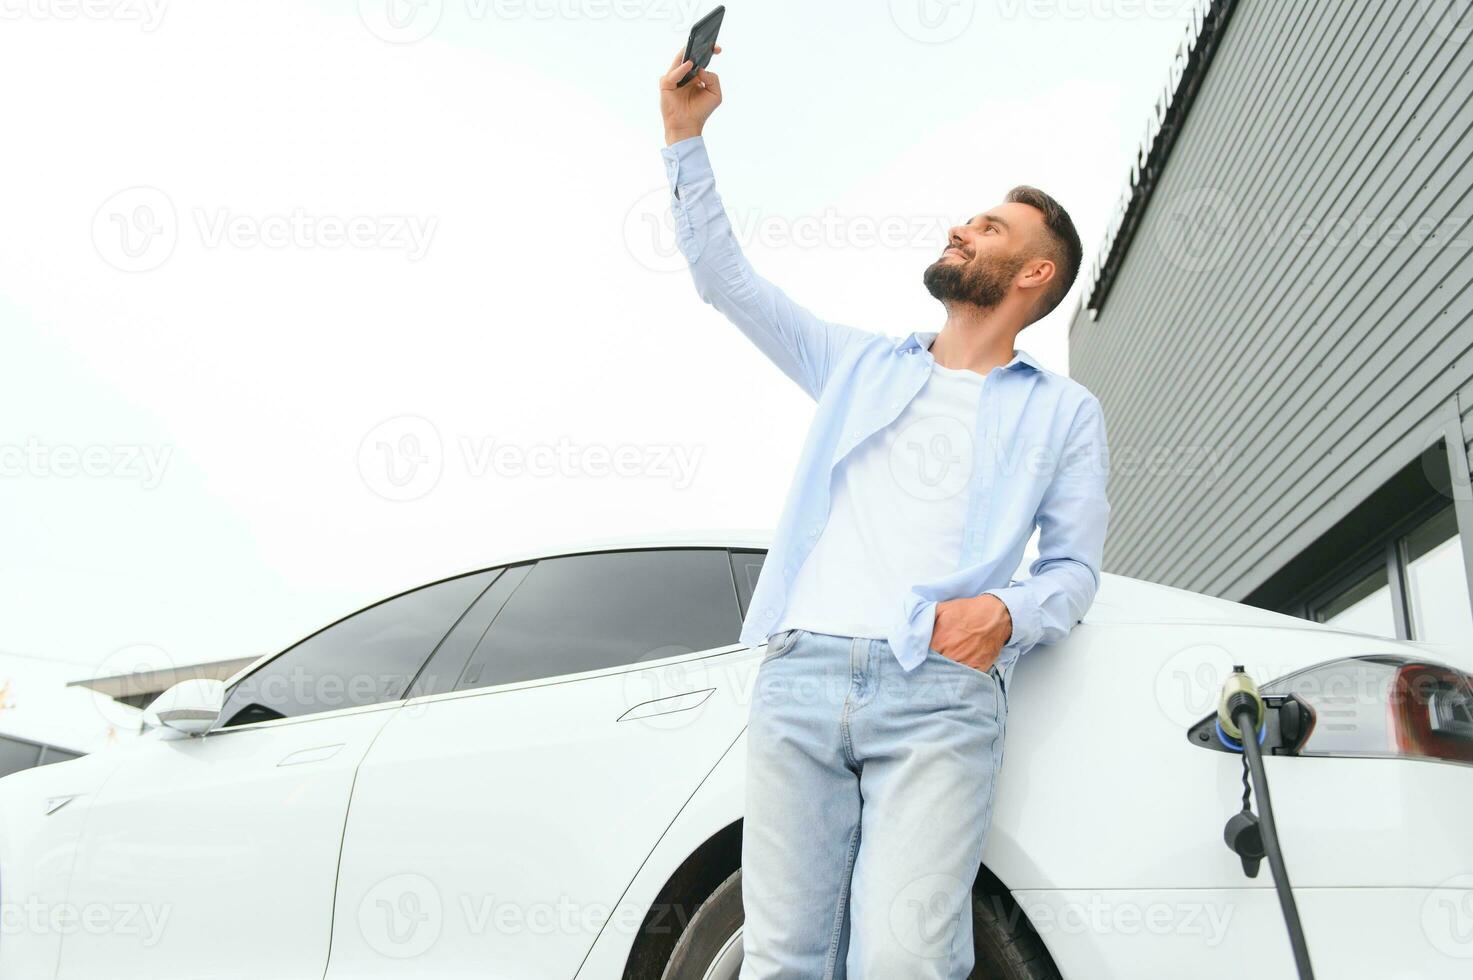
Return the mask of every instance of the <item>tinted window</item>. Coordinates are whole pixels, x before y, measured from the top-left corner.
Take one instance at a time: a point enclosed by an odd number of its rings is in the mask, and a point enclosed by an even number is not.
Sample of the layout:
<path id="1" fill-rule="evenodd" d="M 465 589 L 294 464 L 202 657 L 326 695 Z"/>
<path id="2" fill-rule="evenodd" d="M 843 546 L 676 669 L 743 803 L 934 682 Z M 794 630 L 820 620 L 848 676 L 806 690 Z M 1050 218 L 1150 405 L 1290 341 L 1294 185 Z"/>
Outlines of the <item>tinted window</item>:
<path id="1" fill-rule="evenodd" d="M 25 742 L 0 736 L 0 776 L 4 776 L 36 765 L 40 752 L 40 746 L 34 743 Z"/>
<path id="2" fill-rule="evenodd" d="M 745 617 L 754 590 L 760 574 L 765 556 L 765 552 L 756 552 L 734 551 L 731 555 L 733 574 L 737 589 L 741 614 Z"/>
<path id="3" fill-rule="evenodd" d="M 469 660 L 502 607 L 534 566 L 530 563 L 510 567 L 504 570 L 453 628 L 415 680 L 408 694 L 412 697 L 441 693 L 454 689 L 466 671 Z"/>
<path id="4" fill-rule="evenodd" d="M 236 684 L 226 699 L 220 728 L 268 719 L 298 716 L 400 699 L 409 683 L 437 645 L 495 575 L 488 571 L 431 585 L 376 604 L 305 639 Z"/>
<path id="5" fill-rule="evenodd" d="M 537 563 L 494 619 L 465 668 L 456 690 L 618 666 L 737 643 L 741 624 L 729 560 L 725 550 L 688 550 L 612 552 L 547 559 Z"/>
<path id="6" fill-rule="evenodd" d="M 44 746 L 39 765 L 44 765 L 79 758 L 80 754 L 50 746 Z"/>

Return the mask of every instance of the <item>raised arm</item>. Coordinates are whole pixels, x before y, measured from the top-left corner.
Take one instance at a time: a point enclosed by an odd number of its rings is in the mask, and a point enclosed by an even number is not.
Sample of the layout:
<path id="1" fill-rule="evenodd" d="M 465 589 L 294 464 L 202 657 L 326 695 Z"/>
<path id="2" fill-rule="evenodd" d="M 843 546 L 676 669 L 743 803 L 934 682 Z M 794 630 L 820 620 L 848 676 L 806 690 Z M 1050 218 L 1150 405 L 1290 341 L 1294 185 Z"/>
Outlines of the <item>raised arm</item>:
<path id="1" fill-rule="evenodd" d="M 707 69 L 682 89 L 675 84 L 692 67 L 677 54 L 677 61 L 660 81 L 662 115 L 664 119 L 666 144 L 662 149 L 671 190 L 670 202 L 678 246 L 688 262 L 699 296 L 733 322 L 773 363 L 817 400 L 839 358 L 849 345 L 877 335 L 854 327 L 823 320 L 789 298 L 781 289 L 755 272 L 742 253 L 717 191 L 703 136 L 704 123 L 722 100 L 719 77 Z"/>

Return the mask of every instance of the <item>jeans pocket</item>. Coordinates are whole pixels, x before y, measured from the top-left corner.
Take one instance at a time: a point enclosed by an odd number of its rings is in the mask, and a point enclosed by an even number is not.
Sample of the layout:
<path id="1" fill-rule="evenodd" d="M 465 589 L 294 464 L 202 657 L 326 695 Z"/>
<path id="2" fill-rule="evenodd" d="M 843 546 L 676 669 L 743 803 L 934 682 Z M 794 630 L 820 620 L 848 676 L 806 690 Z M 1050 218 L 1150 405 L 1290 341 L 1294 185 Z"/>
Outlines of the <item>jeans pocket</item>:
<path id="1" fill-rule="evenodd" d="M 928 655 L 933 658 L 942 662 L 952 668 L 964 671 L 973 676 L 980 678 L 992 672 L 990 670 L 984 671 L 950 657 L 932 648 L 928 648 Z"/>
<path id="2" fill-rule="evenodd" d="M 796 628 L 792 628 L 776 634 L 769 639 L 766 652 L 760 662 L 765 663 L 782 656 L 791 651 L 803 630 Z"/>

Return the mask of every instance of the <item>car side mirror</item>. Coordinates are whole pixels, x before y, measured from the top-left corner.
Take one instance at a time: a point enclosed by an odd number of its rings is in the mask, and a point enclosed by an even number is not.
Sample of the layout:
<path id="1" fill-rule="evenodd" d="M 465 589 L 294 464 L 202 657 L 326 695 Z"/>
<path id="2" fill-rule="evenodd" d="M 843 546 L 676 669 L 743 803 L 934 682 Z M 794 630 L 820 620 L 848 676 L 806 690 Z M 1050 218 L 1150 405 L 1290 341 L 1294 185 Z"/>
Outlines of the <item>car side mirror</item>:
<path id="1" fill-rule="evenodd" d="M 146 725 L 165 726 L 192 735 L 202 734 L 212 728 L 218 720 L 223 707 L 225 685 L 222 680 L 211 678 L 193 678 L 176 683 L 158 696 L 145 711 L 143 720 Z"/>

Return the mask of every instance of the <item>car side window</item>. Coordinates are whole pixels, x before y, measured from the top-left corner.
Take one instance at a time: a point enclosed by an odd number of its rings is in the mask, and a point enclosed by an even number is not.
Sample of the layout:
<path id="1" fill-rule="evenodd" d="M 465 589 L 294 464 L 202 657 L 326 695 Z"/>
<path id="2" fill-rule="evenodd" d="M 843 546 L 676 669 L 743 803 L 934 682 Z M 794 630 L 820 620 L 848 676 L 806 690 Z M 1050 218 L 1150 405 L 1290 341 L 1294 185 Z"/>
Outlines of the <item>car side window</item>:
<path id="1" fill-rule="evenodd" d="M 227 694 L 218 729 L 259 721 L 300 716 L 400 699 L 409 683 L 456 622 L 496 576 L 494 569 L 435 583 L 383 601 L 339 621 L 302 640 L 236 683 Z"/>
<path id="2" fill-rule="evenodd" d="M 669 549 L 607 552 L 551 558 L 537 562 L 493 619 L 454 687 L 462 690 L 619 666 L 738 643 L 741 622 L 730 562 L 724 549 Z"/>
<path id="3" fill-rule="evenodd" d="M 760 551 L 741 551 L 733 550 L 731 554 L 732 567 L 739 598 L 741 615 L 745 617 L 767 553 Z"/>
<path id="4" fill-rule="evenodd" d="M 504 568 L 445 638 L 411 685 L 407 697 L 417 697 L 453 691 L 467 669 L 467 664 L 492 623 L 508 599 L 517 589 L 535 563 L 525 563 Z"/>

